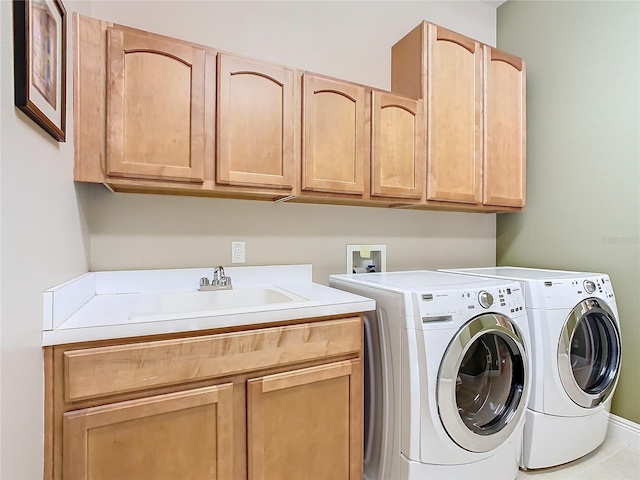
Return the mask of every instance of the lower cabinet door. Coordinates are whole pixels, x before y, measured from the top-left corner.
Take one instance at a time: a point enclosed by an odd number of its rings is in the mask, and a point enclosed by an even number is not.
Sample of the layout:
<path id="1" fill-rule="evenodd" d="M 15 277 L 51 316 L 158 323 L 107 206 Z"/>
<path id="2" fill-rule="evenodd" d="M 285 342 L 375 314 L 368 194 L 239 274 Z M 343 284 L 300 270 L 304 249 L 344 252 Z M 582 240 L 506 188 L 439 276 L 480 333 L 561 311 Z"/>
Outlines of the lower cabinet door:
<path id="1" fill-rule="evenodd" d="M 71 480 L 88 479 L 228 479 L 232 477 L 232 385 L 230 383 L 67 412 L 63 418 L 63 478 Z"/>
<path id="2" fill-rule="evenodd" d="M 267 479 L 292 480 L 361 479 L 363 456 L 363 402 L 361 361 L 353 360 L 266 376 L 248 381 L 247 389 L 248 427 L 248 476 L 250 480 Z"/>

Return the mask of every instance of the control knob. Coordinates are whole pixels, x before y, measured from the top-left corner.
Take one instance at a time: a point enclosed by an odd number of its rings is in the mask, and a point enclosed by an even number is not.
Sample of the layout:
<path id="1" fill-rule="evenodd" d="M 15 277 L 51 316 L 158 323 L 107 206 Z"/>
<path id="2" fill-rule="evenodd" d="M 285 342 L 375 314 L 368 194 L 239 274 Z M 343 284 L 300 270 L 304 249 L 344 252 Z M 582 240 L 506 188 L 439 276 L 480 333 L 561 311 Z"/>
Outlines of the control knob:
<path id="1" fill-rule="evenodd" d="M 493 303 L 494 300 L 492 295 L 489 292 L 485 291 L 481 291 L 478 296 L 478 300 L 481 306 L 486 309 L 490 307 Z"/>
<path id="2" fill-rule="evenodd" d="M 584 283 L 584 288 L 586 292 L 590 294 L 594 292 L 596 290 L 596 286 L 594 282 L 589 280 L 585 280 Z"/>

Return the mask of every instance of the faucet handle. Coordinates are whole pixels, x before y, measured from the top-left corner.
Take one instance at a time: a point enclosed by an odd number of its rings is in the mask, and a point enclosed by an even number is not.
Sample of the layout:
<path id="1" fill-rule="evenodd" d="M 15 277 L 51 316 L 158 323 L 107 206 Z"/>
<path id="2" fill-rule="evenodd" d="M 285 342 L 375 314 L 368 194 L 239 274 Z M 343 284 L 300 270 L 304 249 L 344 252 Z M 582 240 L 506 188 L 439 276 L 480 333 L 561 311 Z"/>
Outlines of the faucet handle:
<path id="1" fill-rule="evenodd" d="M 210 285 L 210 282 L 208 278 L 207 277 L 204 277 L 200 278 L 200 287 L 206 286 Z"/>
<path id="2" fill-rule="evenodd" d="M 222 266 L 219 266 L 214 268 L 211 284 L 217 284 L 220 277 L 224 277 L 224 270 Z"/>

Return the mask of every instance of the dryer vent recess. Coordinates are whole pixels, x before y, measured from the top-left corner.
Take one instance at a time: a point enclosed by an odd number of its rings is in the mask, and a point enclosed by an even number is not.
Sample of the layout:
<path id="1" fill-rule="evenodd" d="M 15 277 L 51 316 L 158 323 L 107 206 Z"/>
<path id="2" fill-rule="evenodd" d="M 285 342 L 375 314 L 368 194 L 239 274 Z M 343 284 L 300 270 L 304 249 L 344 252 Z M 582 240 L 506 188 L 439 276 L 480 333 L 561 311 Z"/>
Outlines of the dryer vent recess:
<path id="1" fill-rule="evenodd" d="M 386 272 L 386 245 L 347 245 L 346 266 L 346 273 L 359 273 Z"/>

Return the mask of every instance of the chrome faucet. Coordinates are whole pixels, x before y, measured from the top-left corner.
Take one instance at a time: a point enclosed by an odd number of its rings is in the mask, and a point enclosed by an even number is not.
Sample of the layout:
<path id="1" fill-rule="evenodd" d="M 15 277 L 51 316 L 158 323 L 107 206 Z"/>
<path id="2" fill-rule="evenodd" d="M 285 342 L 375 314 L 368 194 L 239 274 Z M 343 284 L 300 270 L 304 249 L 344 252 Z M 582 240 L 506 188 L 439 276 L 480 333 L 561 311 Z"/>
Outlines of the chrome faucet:
<path id="1" fill-rule="evenodd" d="M 200 282 L 199 291 L 225 290 L 231 290 L 232 286 L 231 277 L 225 275 L 223 266 L 219 266 L 214 268 L 213 276 L 211 281 L 206 277 L 201 277 Z"/>

